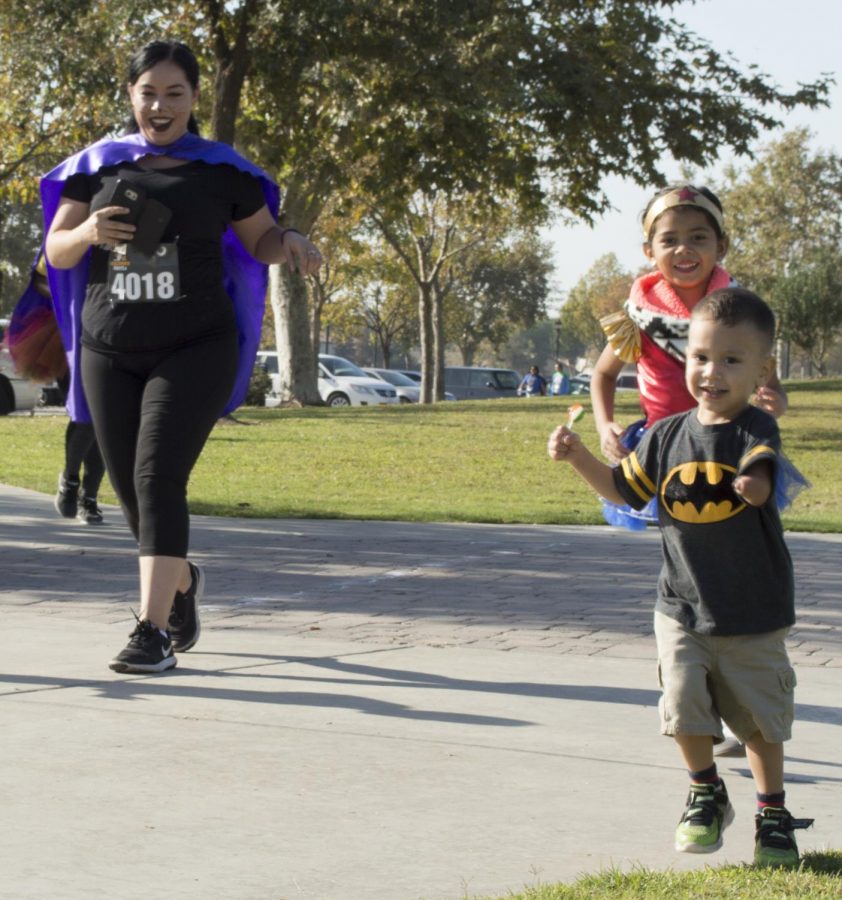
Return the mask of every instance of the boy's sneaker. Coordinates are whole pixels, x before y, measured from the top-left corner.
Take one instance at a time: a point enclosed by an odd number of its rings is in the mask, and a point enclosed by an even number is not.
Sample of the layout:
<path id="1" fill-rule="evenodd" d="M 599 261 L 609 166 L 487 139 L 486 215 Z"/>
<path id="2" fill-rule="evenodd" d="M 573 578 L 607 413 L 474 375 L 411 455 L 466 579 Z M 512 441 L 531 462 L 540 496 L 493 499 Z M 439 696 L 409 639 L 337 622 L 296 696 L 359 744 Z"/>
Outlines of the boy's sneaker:
<path id="1" fill-rule="evenodd" d="M 139 620 L 126 647 L 108 664 L 111 669 L 118 672 L 127 672 L 148 673 L 161 672 L 176 666 L 177 660 L 173 653 L 173 644 L 170 637 L 161 633 L 159 629 L 149 620 Z"/>
<path id="2" fill-rule="evenodd" d="M 797 845 L 793 835 L 794 829 L 804 829 L 813 825 L 814 819 L 794 819 L 785 808 L 765 807 L 755 817 L 756 828 L 754 862 L 758 866 L 773 866 L 794 867 L 798 865 L 799 857 Z"/>
<path id="3" fill-rule="evenodd" d="M 204 575 L 202 569 L 192 563 L 188 562 L 191 574 L 191 584 L 186 592 L 176 591 L 168 623 L 168 628 L 175 650 L 182 652 L 186 651 L 193 647 L 199 639 L 200 627 L 198 604 L 203 594 L 204 586 Z"/>
<path id="4" fill-rule="evenodd" d="M 717 851 L 722 845 L 722 832 L 734 820 L 734 812 L 723 781 L 717 785 L 691 783 L 685 811 L 675 831 L 675 849 L 680 852 L 699 853 L 709 853 Z"/>
<path id="5" fill-rule="evenodd" d="M 55 498 L 54 503 L 55 508 L 62 517 L 70 519 L 75 518 L 77 514 L 78 502 L 78 494 L 80 485 L 79 481 L 70 481 L 66 479 L 63 473 L 59 476 L 58 487 L 58 491 Z"/>
<path id="6" fill-rule="evenodd" d="M 103 524 L 103 516 L 102 511 L 98 506 L 96 498 L 91 498 L 83 495 L 77 517 L 78 521 L 87 525 L 98 525 Z"/>

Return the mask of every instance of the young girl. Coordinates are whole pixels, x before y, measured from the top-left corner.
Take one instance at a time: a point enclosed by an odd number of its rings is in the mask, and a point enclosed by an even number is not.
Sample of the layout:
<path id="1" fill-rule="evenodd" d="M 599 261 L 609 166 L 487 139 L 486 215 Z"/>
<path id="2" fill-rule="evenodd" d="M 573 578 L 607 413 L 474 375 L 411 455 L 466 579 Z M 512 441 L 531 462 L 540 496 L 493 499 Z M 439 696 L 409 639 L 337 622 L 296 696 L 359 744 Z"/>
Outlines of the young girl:
<path id="1" fill-rule="evenodd" d="M 658 420 L 690 409 L 697 405 L 685 386 L 685 351 L 690 314 L 694 306 L 710 292 L 734 283 L 721 264 L 728 248 L 721 202 L 709 189 L 683 184 L 663 189 L 652 198 L 643 213 L 644 253 L 655 270 L 636 279 L 624 309 L 600 320 L 609 341 L 595 366 L 591 384 L 592 407 L 603 454 L 613 464 L 619 463 L 636 446 L 645 430 Z M 618 374 L 628 362 L 636 364 L 642 409 L 646 417 L 625 428 L 614 420 L 614 396 Z M 653 503 L 640 512 L 605 502 L 604 515 L 609 523 L 639 530 L 656 521 Z M 768 385 L 757 390 L 755 404 L 778 418 L 787 408 L 787 398 L 775 374 Z"/>

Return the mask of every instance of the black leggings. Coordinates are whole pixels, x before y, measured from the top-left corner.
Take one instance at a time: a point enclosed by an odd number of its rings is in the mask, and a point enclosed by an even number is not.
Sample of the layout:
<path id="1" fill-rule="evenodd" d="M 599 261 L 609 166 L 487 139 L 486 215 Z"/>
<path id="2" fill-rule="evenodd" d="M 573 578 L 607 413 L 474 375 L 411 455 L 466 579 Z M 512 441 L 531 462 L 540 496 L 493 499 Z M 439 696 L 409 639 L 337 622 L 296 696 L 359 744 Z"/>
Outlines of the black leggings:
<path id="1" fill-rule="evenodd" d="M 97 443 L 93 426 L 89 423 L 75 422 L 70 420 L 65 431 L 65 465 L 63 473 L 66 480 L 77 483 L 80 479 L 80 471 L 84 464 L 84 475 L 82 479 L 82 493 L 84 497 L 96 499 L 105 471 L 105 465 Z M 69 375 L 65 375 L 57 381 L 62 399 L 66 403 L 69 386 Z"/>
<path id="2" fill-rule="evenodd" d="M 96 499 L 105 471 L 105 465 L 96 440 L 94 429 L 89 423 L 69 421 L 65 434 L 65 462 L 64 477 L 70 481 L 79 481 L 80 471 L 84 465 L 84 472 L 81 479 L 83 497 Z"/>
<path id="3" fill-rule="evenodd" d="M 189 527 L 187 488 L 188 477 L 233 389 L 238 359 L 238 335 L 232 333 L 166 351 L 104 354 L 83 346 L 81 369 L 86 398 L 92 415 L 95 431 L 113 485 L 142 556 L 166 556 L 187 558 Z"/>

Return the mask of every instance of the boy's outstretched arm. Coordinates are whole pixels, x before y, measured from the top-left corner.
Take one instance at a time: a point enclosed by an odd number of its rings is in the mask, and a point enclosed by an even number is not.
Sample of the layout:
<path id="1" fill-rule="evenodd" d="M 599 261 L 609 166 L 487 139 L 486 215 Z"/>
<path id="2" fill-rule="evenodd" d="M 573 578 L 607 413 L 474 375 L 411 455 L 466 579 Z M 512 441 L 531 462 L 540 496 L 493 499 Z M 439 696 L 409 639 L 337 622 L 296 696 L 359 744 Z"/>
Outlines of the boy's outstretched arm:
<path id="1" fill-rule="evenodd" d="M 735 493 L 746 503 L 752 506 L 762 506 L 770 497 L 773 487 L 773 466 L 768 460 L 761 460 L 748 468 L 745 472 L 734 479 L 733 486 Z"/>
<path id="2" fill-rule="evenodd" d="M 602 497 L 616 504 L 625 504 L 625 499 L 617 490 L 614 484 L 612 468 L 599 460 L 585 447 L 578 434 L 563 426 L 559 426 L 551 434 L 548 440 L 548 454 L 553 460 L 569 462 L 581 477 Z"/>

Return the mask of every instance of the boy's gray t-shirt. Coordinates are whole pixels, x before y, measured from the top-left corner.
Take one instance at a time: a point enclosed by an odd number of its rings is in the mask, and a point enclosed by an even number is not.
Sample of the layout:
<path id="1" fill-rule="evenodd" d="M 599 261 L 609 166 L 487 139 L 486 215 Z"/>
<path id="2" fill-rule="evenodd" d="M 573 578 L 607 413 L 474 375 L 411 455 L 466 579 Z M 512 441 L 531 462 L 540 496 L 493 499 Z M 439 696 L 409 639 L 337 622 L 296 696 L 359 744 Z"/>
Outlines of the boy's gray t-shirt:
<path id="1" fill-rule="evenodd" d="M 732 490 L 733 479 L 758 460 L 771 460 L 776 475 L 781 440 L 775 419 L 752 405 L 730 423 L 708 426 L 699 423 L 695 410 L 660 420 L 647 431 L 635 451 L 613 470 L 615 486 L 633 508 L 640 509 L 656 495 L 664 561 L 659 581 L 656 610 L 705 635 L 738 635 L 763 633 L 794 624 L 794 592 L 792 566 L 773 494 L 763 507 L 748 506 Z"/>

